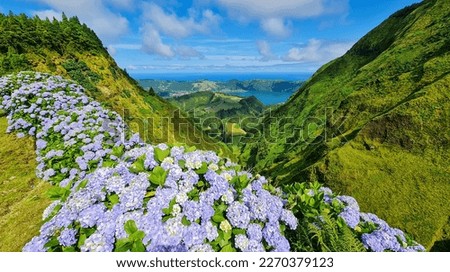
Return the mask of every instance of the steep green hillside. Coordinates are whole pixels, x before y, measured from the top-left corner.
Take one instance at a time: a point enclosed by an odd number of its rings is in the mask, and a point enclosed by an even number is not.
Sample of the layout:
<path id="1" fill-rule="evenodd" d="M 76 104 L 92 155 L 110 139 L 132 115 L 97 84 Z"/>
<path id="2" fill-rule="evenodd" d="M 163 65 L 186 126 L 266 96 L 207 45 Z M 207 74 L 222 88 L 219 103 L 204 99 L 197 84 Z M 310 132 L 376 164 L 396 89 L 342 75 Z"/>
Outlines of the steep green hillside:
<path id="1" fill-rule="evenodd" d="M 35 177 L 36 157 L 34 147 L 34 140 L 30 137 L 19 139 L 13 134 L 6 134 L 7 120 L 5 117 L 0 117 L 0 140 L 1 144 L 0 151 L 0 239 L 0 252 L 7 251 L 20 251 L 25 244 L 33 237 L 39 233 L 39 229 L 42 222 L 42 213 L 46 207 L 50 204 L 50 200 L 45 196 L 45 192 L 50 188 L 50 184 L 44 182 Z"/>
<path id="2" fill-rule="evenodd" d="M 242 159 L 258 170 L 270 176 L 280 185 L 298 181 L 317 180 L 328 185 L 336 191 L 355 196 L 363 210 L 376 213 L 393 225 L 405 229 L 430 249 L 436 241 L 444 248 L 450 250 L 449 240 L 444 240 L 445 229 L 450 217 L 450 163 L 450 34 L 450 2 L 445 0 L 427 0 L 397 12 L 365 36 L 343 56 L 325 65 L 286 103 L 265 119 L 261 138 L 245 147 Z"/>
<path id="3" fill-rule="evenodd" d="M 31 70 L 60 75 L 77 81 L 87 89 L 90 96 L 123 115 L 127 122 L 134 131 L 139 131 L 141 136 L 146 140 L 155 143 L 163 142 L 170 143 L 185 143 L 205 149 L 227 150 L 226 146 L 215 142 L 201 133 L 193 124 L 191 120 L 187 118 L 174 107 L 154 94 L 146 92 L 125 72 L 119 68 L 113 59 L 108 53 L 94 32 L 75 18 L 68 19 L 64 15 L 62 21 L 41 20 L 37 17 L 29 18 L 25 15 L 0 15 L 0 75 L 25 70 Z"/>

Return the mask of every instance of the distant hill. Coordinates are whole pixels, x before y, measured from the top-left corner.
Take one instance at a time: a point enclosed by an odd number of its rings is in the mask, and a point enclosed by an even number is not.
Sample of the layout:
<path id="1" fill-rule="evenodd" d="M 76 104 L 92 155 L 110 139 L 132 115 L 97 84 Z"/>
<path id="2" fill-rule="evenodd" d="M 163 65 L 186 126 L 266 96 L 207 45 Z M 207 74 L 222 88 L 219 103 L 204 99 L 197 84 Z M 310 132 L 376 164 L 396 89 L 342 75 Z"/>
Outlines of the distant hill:
<path id="1" fill-rule="evenodd" d="M 11 13 L 7 15 L 0 14 L 0 75 L 26 70 L 31 70 L 59 75 L 76 81 L 86 88 L 90 96 L 123 115 L 128 124 L 134 131 L 139 131 L 142 138 L 153 143 L 186 143 L 203 149 L 222 150 L 226 152 L 228 148 L 224 145 L 215 142 L 201 133 L 186 116 L 156 94 L 144 91 L 126 72 L 119 68 L 114 60 L 108 53 L 95 33 L 84 24 L 80 23 L 76 17 L 70 18 L 63 16 L 62 21 L 52 20 L 42 20 L 37 17 L 30 18 L 25 15 L 15 15 Z M 168 124 L 166 122 L 166 117 L 171 117 Z M 176 125 L 181 123 L 185 125 Z"/>
<path id="2" fill-rule="evenodd" d="M 450 250 L 449 226 L 450 222 L 450 94 L 450 0 L 426 0 L 395 13 L 361 39 L 343 56 L 325 65 L 309 79 L 291 99 L 266 117 L 260 130 L 265 133 L 246 146 L 242 159 L 257 170 L 273 178 L 277 184 L 316 180 L 326 184 L 336 191 L 354 196 L 360 204 L 362 210 L 373 212 L 386 219 L 390 224 L 407 230 L 429 249 L 438 250 Z"/>
<path id="3" fill-rule="evenodd" d="M 186 93 L 207 91 L 227 93 L 228 92 L 250 92 L 254 91 L 261 92 L 282 92 L 291 93 L 296 91 L 301 85 L 302 81 L 271 80 L 260 79 L 239 81 L 241 80 L 217 81 L 204 80 L 190 81 L 182 81 L 160 80 L 146 79 L 138 81 L 140 85 L 147 89 L 153 88 L 152 89 L 164 97 L 169 97 L 173 95 L 186 94 Z"/>
<path id="4" fill-rule="evenodd" d="M 211 91 L 199 91 L 179 96 L 175 96 L 168 99 L 172 104 L 178 107 L 185 112 L 202 128 L 211 135 L 215 135 L 217 139 L 228 142 L 235 136 L 242 136 L 247 135 L 247 131 L 251 131 L 246 126 L 246 122 L 251 118 L 257 119 L 263 112 L 265 108 L 262 102 L 253 96 L 245 98 Z"/>

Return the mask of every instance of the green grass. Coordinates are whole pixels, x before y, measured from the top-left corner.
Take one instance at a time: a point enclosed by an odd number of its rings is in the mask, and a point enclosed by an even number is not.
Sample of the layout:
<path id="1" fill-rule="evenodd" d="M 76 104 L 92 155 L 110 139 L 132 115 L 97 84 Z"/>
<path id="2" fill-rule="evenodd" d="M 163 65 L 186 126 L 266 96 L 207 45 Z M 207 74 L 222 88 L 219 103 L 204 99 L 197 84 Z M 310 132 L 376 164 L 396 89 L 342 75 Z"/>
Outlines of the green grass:
<path id="1" fill-rule="evenodd" d="M 46 196 L 46 192 L 51 186 L 47 183 L 36 178 L 35 173 L 36 163 L 34 149 L 34 140 L 28 137 L 19 139 L 13 134 L 6 134 L 7 121 L 5 117 L 0 117 L 0 142 L 2 143 L 0 147 L 0 247 L 0 251 L 20 251 L 25 244 L 33 237 L 38 234 L 42 221 L 42 211 L 50 204 L 50 200 Z"/>
<path id="2" fill-rule="evenodd" d="M 329 154 L 326 163 L 321 164 L 322 172 L 326 174 L 327 182 L 335 191 L 351 195 L 359 202 L 362 211 L 369 211 L 376 214 L 388 222 L 391 226 L 398 227 L 411 234 L 429 250 L 435 242 L 442 240 L 441 231 L 445 226 L 450 215 L 450 207 L 448 203 L 450 196 L 450 169 L 443 164 L 434 162 L 431 158 L 427 159 L 422 156 L 406 153 L 399 148 L 380 145 L 370 143 L 373 149 L 367 150 L 364 145 L 354 142 L 334 151 Z M 443 158 L 433 158 L 438 160 Z"/>

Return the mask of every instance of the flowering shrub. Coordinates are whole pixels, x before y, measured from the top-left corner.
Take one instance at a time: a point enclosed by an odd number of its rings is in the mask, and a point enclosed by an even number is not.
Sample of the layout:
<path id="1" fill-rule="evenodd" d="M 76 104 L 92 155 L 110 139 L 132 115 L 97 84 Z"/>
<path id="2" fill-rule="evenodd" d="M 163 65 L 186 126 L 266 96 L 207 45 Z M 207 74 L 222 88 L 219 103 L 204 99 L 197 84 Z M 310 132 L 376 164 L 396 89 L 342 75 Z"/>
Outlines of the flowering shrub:
<path id="1" fill-rule="evenodd" d="M 411 251 L 425 251 L 424 247 L 413 240 L 401 230 L 391 227 L 384 221 L 378 218 L 376 215 L 368 213 L 362 213 L 356 200 L 349 196 L 341 196 L 335 195 L 328 187 L 323 187 L 318 183 L 308 184 L 305 183 L 286 186 L 285 190 L 289 193 L 289 202 L 288 207 L 292 208 L 295 215 L 300 218 L 319 227 L 322 222 L 322 218 L 326 216 L 337 219 L 338 228 L 350 228 L 361 241 L 366 250 L 379 252 L 386 251 L 394 251 L 398 252 Z"/>
<path id="2" fill-rule="evenodd" d="M 23 73 L 2 79 L 2 108 L 8 112 L 9 130 L 35 136 L 39 165 L 37 171 L 39 176 L 59 186 L 52 190 L 51 194 L 56 200 L 44 213 L 45 222 L 41 229 L 41 233 L 24 247 L 25 251 L 234 251 L 290 251 L 289 243 L 283 235 L 286 226 L 295 230 L 297 222 L 292 213 L 284 208 L 284 200 L 265 189 L 266 180 L 262 177 L 254 177 L 236 165 L 221 159 L 213 152 L 186 150 L 182 147 L 154 146 L 139 143 L 139 138 L 134 136 L 127 140 L 122 136 L 127 133 L 124 124 L 118 115 L 106 110 L 85 96 L 81 87 L 58 78 L 40 74 Z M 104 123 L 115 125 L 105 128 Z"/>
<path id="3" fill-rule="evenodd" d="M 36 137 L 37 175 L 56 186 L 49 192 L 54 201 L 43 213 L 44 223 L 38 235 L 25 245 L 23 251 L 290 251 L 290 243 L 285 237 L 285 231 L 296 229 L 298 222 L 295 214 L 312 221 L 320 219 L 324 213 L 337 217 L 341 225 L 350 227 L 357 233 L 366 248 L 373 251 L 397 251 L 424 250 L 421 246 L 406 238 L 402 231 L 389 227 L 385 222 L 373 215 L 361 213 L 355 200 L 350 197 L 332 195 L 332 191 L 317 184 L 310 186 L 296 184 L 286 188 L 289 194 L 285 194 L 268 184 L 264 177 L 244 171 L 237 165 L 217 156 L 214 152 L 198 151 L 193 148 L 172 147 L 162 144 L 155 146 L 141 143 L 139 136 L 131 134 L 118 114 L 108 110 L 86 96 L 82 87 L 59 77 L 27 72 L 0 78 L 0 97 L 1 107 L 7 114 L 9 124 L 8 131 L 16 131 L 19 138 L 28 135 Z"/>
<path id="4" fill-rule="evenodd" d="M 86 96 L 82 87 L 73 83 L 64 80 L 60 77 L 37 73 L 21 73 L 0 79 L 1 108 L 6 111 L 9 125 L 8 132 L 13 131 L 18 132 L 18 137 L 22 137 L 27 134 L 36 137 L 36 149 L 38 165 L 37 170 L 37 176 L 60 186 L 65 187 L 78 178 L 83 178 L 87 173 L 91 172 L 104 163 L 106 158 L 111 159 L 123 145 L 128 148 L 139 141 L 137 134 L 128 141 L 124 139 L 128 133 L 120 116 L 112 111 L 103 109 L 99 103 L 94 101 Z"/>

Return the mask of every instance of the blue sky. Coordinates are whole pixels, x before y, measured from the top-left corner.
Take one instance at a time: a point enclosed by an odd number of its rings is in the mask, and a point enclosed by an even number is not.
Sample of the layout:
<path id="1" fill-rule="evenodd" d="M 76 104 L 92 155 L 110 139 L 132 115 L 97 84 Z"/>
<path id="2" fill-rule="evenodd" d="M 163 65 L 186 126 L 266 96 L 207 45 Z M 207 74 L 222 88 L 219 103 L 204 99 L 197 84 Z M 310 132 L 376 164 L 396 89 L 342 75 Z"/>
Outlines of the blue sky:
<path id="1" fill-rule="evenodd" d="M 213 0 L 196 0 L 190 1 L 170 0 L 26 0 L 0 1 L 0 11 L 27 14 L 60 19 L 63 11 L 69 16 L 77 16 L 97 33 L 119 65 L 133 75 L 144 74 L 219 73 L 312 73 L 325 63 L 343 54 L 360 38 L 394 12 L 420 0 Z"/>

